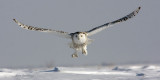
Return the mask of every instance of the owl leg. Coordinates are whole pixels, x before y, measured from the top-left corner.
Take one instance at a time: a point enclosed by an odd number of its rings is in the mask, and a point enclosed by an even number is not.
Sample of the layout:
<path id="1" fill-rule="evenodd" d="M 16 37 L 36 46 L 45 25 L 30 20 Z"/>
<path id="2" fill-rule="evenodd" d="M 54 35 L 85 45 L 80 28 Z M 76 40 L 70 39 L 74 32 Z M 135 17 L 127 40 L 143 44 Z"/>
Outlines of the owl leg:
<path id="1" fill-rule="evenodd" d="M 77 52 L 78 54 L 78 51 L 76 49 L 75 51 L 72 55 L 72 58 L 77 58 L 78 56 Z"/>
<path id="2" fill-rule="evenodd" d="M 82 54 L 87 55 L 88 54 L 87 49 L 87 45 L 86 45 L 82 47 Z"/>

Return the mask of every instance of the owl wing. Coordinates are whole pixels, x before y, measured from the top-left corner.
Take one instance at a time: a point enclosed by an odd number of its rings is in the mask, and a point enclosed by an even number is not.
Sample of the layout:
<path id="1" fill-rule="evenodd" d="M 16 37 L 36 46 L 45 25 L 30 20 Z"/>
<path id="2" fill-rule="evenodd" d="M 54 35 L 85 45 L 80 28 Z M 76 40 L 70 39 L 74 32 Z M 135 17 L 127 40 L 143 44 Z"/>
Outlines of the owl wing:
<path id="1" fill-rule="evenodd" d="M 141 8 L 142 7 L 138 7 L 136 10 L 129 14 L 119 19 L 112 22 L 107 23 L 100 26 L 94 28 L 88 31 L 85 32 L 89 35 L 87 36 L 90 36 L 99 32 L 105 29 L 110 27 L 114 24 L 122 22 L 127 20 L 135 16 L 136 16 L 136 15 L 139 11 Z"/>
<path id="2" fill-rule="evenodd" d="M 13 19 L 19 26 L 25 29 L 35 31 L 45 32 L 57 34 L 55 35 L 66 38 L 71 38 L 71 37 L 70 33 L 62 31 L 59 31 L 50 29 L 40 28 L 31 26 L 25 25 L 22 23 L 21 23 L 15 19 Z"/>

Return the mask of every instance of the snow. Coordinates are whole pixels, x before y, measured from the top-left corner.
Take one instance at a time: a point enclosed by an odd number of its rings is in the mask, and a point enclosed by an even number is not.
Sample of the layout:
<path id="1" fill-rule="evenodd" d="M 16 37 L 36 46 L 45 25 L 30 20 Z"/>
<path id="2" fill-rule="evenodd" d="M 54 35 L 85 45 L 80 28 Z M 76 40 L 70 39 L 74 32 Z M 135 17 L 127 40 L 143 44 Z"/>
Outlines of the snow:
<path id="1" fill-rule="evenodd" d="M 79 67 L 56 67 L 52 69 L 48 68 L 44 68 L 26 69 L 0 69 L 0 80 L 160 80 L 160 65 L 125 65 L 121 65 L 119 66 L 115 66 L 111 67 L 107 66 L 97 66 Z"/>

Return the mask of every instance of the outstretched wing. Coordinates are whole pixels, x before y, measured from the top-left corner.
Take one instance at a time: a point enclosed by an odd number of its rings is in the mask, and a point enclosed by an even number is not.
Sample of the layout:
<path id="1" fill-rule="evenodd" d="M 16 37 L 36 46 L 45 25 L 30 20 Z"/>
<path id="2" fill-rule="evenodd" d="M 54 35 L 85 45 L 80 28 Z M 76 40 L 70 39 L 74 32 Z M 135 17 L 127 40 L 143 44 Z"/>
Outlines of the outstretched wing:
<path id="1" fill-rule="evenodd" d="M 119 19 L 112 22 L 107 23 L 103 25 L 96 27 L 88 31 L 85 32 L 89 35 L 87 36 L 90 36 L 99 32 L 105 29 L 110 27 L 114 24 L 122 22 L 127 20 L 135 16 L 136 16 L 136 15 L 139 11 L 141 7 L 137 7 L 139 8 L 137 9 L 131 13 Z"/>
<path id="2" fill-rule="evenodd" d="M 30 30 L 44 32 L 54 33 L 58 36 L 67 38 L 71 38 L 71 35 L 67 32 L 54 30 L 50 29 L 40 28 L 31 26 L 25 25 L 22 23 L 21 23 L 15 19 L 13 19 L 19 26 L 25 29 Z"/>

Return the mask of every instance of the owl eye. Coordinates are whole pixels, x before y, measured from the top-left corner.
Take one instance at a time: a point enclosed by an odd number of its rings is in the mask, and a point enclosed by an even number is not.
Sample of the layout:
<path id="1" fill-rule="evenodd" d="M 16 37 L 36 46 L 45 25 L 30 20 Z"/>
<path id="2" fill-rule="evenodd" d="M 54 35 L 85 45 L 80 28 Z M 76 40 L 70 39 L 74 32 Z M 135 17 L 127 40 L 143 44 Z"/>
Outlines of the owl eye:
<path id="1" fill-rule="evenodd" d="M 83 37 L 83 35 L 80 36 Z"/>

